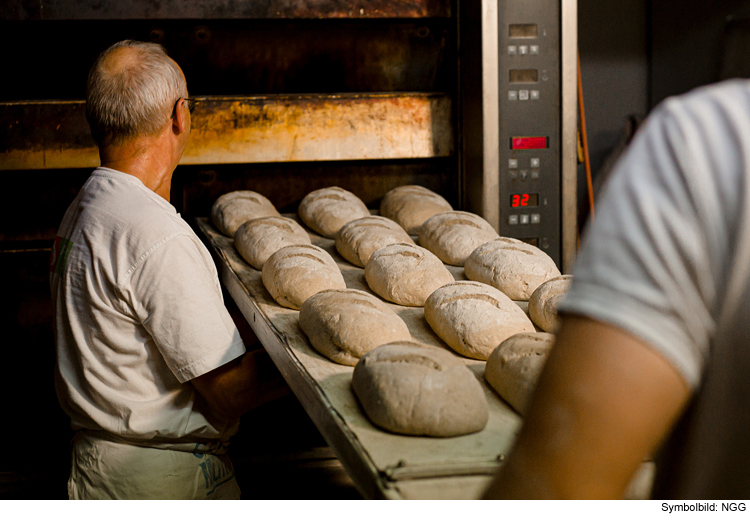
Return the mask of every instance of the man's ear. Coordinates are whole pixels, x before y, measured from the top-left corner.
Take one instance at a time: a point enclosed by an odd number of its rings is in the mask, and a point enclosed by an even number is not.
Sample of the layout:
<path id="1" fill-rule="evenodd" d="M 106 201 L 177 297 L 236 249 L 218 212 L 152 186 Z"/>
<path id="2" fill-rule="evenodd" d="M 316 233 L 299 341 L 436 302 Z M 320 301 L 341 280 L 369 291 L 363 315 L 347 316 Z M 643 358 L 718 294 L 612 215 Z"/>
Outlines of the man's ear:
<path id="1" fill-rule="evenodd" d="M 172 130 L 175 135 L 180 135 L 188 131 L 189 119 L 187 115 L 190 111 L 186 108 L 187 104 L 184 98 L 180 98 L 175 107 L 175 113 L 172 119 Z"/>

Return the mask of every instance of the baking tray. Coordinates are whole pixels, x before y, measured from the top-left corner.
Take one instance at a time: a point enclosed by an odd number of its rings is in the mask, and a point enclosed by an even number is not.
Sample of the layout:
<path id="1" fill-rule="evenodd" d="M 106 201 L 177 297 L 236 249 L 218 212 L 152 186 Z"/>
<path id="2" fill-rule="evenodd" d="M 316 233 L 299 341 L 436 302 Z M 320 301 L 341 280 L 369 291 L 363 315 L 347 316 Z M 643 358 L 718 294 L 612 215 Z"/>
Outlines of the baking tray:
<path id="1" fill-rule="evenodd" d="M 489 409 L 489 421 L 482 432 L 451 438 L 415 437 L 389 433 L 372 424 L 365 415 L 351 389 L 352 367 L 336 364 L 315 351 L 298 324 L 298 311 L 282 307 L 274 301 L 263 285 L 261 273 L 245 262 L 233 246 L 233 240 L 220 233 L 207 218 L 197 218 L 196 223 L 215 255 L 221 280 L 298 399 L 344 466 L 362 495 L 367 498 L 387 498 L 450 499 L 477 498 L 488 484 L 514 441 L 521 419 L 483 380 L 485 362 L 465 358 L 456 354 L 475 374 L 483 386 Z M 404 320 L 415 340 L 451 350 L 431 329 L 425 320 L 422 307 L 405 307 L 383 301 Z M 333 241 L 308 231 L 314 244 L 327 251 L 338 265 L 348 287 L 373 293 L 366 284 L 363 270 L 348 263 L 337 252 Z M 457 280 L 465 280 L 462 267 L 446 266 Z"/>

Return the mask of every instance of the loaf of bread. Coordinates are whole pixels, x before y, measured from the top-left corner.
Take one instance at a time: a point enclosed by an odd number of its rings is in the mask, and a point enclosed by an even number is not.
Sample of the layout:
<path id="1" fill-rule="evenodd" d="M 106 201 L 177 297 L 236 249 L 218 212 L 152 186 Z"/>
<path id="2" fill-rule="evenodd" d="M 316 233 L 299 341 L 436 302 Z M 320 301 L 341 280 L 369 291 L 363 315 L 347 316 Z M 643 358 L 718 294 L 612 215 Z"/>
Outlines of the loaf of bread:
<path id="1" fill-rule="evenodd" d="M 352 220 L 371 215 L 364 203 L 352 193 L 339 187 L 328 187 L 311 192 L 304 197 L 299 206 L 298 213 L 303 222 L 312 230 L 327 238 L 333 238 L 340 228 Z"/>
<path id="2" fill-rule="evenodd" d="M 485 369 L 485 378 L 490 386 L 521 415 L 525 413 L 549 352 L 554 343 L 554 335 L 537 331 L 536 333 L 520 333 L 510 337 L 500 344 L 489 357 Z"/>
<path id="3" fill-rule="evenodd" d="M 331 289 L 346 289 L 346 284 L 340 270 L 330 254 L 315 245 L 292 245 L 279 249 L 268 258 L 262 268 L 262 280 L 264 285 L 273 298 L 282 306 L 298 310 L 306 299 L 319 291 Z"/>
<path id="4" fill-rule="evenodd" d="M 464 262 L 464 272 L 469 279 L 485 283 L 497 288 L 514 300 L 527 301 L 536 288 L 548 280 L 560 276 L 560 272 L 551 257 L 541 250 L 534 246 L 515 239 L 502 237 L 483 244 L 475 249 Z"/>
<path id="5" fill-rule="evenodd" d="M 466 259 L 474 249 L 486 242 L 496 239 L 498 235 L 489 223 L 479 216 L 471 213 L 460 211 L 454 211 L 436 214 L 423 223 L 419 231 L 419 244 L 435 254 L 446 264 L 457 266 L 463 266 Z"/>
<path id="6" fill-rule="evenodd" d="M 486 399 L 480 383 L 472 372 L 457 358 L 446 350 L 416 342 L 407 341 L 385 344 L 367 353 L 355 367 L 352 379 L 352 387 L 366 414 L 373 423 L 388 431 L 401 434 L 440 437 L 450 437 L 481 431 L 487 423 L 489 415 Z"/>
<path id="7" fill-rule="evenodd" d="M 382 247 L 373 253 L 365 266 L 364 275 L 369 287 L 376 293 L 388 301 L 405 306 L 424 306 L 426 300 L 432 292 L 441 286 L 454 281 L 453 276 L 439 259 L 433 254 L 424 248 L 411 244 L 398 243 Z"/>
<path id="8" fill-rule="evenodd" d="M 395 243 L 414 244 L 411 238 L 398 224 L 391 220 L 380 216 L 369 216 L 353 220 L 344 225 L 335 235 L 335 246 L 340 255 L 356 266 L 364 267 L 373 252 L 377 249 Z"/>
<path id="9" fill-rule="evenodd" d="M 318 292 L 307 299 L 300 308 L 299 323 L 315 349 L 324 356 L 337 363 L 354 367 L 366 353 L 380 345 L 394 341 L 410 340 L 411 336 L 406 324 L 397 314 L 381 301 L 371 294 L 354 289 L 330 290 Z"/>
<path id="10" fill-rule="evenodd" d="M 533 293 L 529 299 L 529 315 L 532 321 L 543 330 L 550 333 L 555 333 L 559 326 L 559 318 L 557 315 L 557 308 L 560 303 L 572 284 L 573 275 L 561 275 L 545 282 L 538 287 Z"/>
<path id="11" fill-rule="evenodd" d="M 213 224 L 224 234 L 233 238 L 237 229 L 245 222 L 252 219 L 275 216 L 281 216 L 273 205 L 265 196 L 253 191 L 241 190 L 224 194 L 215 201 L 210 214 Z"/>
<path id="12" fill-rule="evenodd" d="M 385 194 L 381 201 L 380 208 L 380 214 L 396 222 L 410 235 L 417 235 L 420 226 L 428 219 L 436 214 L 453 210 L 452 206 L 440 195 L 424 187 L 417 185 L 404 185 L 393 189 Z"/>
<path id="13" fill-rule="evenodd" d="M 234 244 L 241 256 L 254 268 L 261 270 L 266 260 L 279 249 L 291 245 L 311 245 L 310 235 L 295 221 L 281 216 L 277 217 L 273 216 L 250 220 L 242 224 L 235 233 Z"/>
<path id="14" fill-rule="evenodd" d="M 455 351 L 467 357 L 480 360 L 486 360 L 495 348 L 511 335 L 522 332 L 534 332 L 534 326 L 520 307 L 499 290 L 482 283 L 470 281 L 457 281 L 438 288 L 428 298 L 424 307 L 424 317 L 434 332 Z"/>

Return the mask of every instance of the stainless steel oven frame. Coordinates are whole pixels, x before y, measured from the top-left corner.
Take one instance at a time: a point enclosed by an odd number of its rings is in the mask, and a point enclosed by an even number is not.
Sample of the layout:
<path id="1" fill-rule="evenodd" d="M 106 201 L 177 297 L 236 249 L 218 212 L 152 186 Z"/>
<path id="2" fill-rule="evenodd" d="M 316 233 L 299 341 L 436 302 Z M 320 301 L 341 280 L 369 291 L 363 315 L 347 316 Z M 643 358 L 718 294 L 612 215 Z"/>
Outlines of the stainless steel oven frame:
<path id="1" fill-rule="evenodd" d="M 577 0 L 482 0 L 459 3 L 459 82 L 458 115 L 462 202 L 465 208 L 481 215 L 502 235 L 529 241 L 549 254 L 564 273 L 569 271 L 575 258 L 577 239 Z"/>

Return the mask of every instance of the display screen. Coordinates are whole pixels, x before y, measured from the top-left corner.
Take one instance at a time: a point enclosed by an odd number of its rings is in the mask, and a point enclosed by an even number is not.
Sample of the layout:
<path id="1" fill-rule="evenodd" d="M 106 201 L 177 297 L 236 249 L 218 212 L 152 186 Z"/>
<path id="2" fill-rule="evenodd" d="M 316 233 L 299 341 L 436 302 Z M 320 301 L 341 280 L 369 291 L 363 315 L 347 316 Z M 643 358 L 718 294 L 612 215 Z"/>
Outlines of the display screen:
<path id="1" fill-rule="evenodd" d="M 510 194 L 510 207 L 514 208 L 533 207 L 538 206 L 538 193 L 531 194 Z"/>
<path id="2" fill-rule="evenodd" d="M 509 24 L 509 37 L 514 38 L 534 38 L 538 36 L 538 28 L 537 24 Z"/>
<path id="3" fill-rule="evenodd" d="M 511 137 L 510 142 L 510 149 L 515 150 L 544 149 L 548 148 L 548 137 Z"/>
<path id="4" fill-rule="evenodd" d="M 526 69 L 522 70 L 514 69 L 509 70 L 509 83 L 538 83 L 538 70 L 534 69 Z"/>

